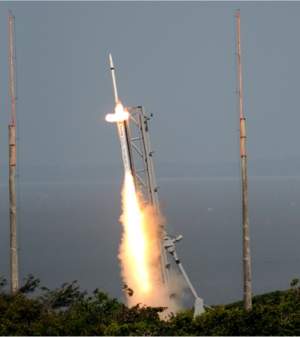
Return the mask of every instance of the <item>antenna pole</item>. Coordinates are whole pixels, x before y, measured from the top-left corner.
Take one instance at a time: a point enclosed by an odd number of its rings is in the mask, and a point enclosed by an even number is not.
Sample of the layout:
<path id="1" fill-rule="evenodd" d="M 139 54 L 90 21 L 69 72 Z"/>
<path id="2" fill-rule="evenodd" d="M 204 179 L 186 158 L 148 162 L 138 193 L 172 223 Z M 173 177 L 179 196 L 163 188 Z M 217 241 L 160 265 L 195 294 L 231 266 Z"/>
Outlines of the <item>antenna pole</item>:
<path id="1" fill-rule="evenodd" d="M 15 182 L 16 170 L 16 106 L 15 63 L 14 31 L 15 19 L 12 13 L 9 13 L 8 21 L 9 39 L 9 92 L 11 108 L 10 115 L 10 120 L 8 128 L 9 134 L 9 205 L 10 227 L 10 281 L 11 293 L 14 294 L 18 291 L 19 286 L 18 263 L 17 233 L 16 208 L 16 186 Z"/>
<path id="2" fill-rule="evenodd" d="M 243 285 L 244 309 L 248 311 L 252 309 L 252 291 L 251 268 L 250 240 L 249 225 L 248 198 L 248 187 L 247 164 L 246 135 L 246 122 L 243 109 L 243 89 L 242 76 L 241 53 L 240 30 L 240 12 L 239 9 L 236 13 L 237 48 L 237 60 L 238 82 L 239 117 L 240 119 L 240 147 L 241 169 L 242 191 L 242 214 L 243 236 Z"/>

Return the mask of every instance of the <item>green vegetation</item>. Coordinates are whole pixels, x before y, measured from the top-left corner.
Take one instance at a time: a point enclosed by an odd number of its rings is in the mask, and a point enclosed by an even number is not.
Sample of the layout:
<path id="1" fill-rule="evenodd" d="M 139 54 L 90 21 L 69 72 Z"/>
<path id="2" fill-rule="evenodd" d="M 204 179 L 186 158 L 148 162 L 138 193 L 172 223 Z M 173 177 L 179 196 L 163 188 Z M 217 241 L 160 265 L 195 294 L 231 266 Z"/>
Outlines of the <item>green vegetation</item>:
<path id="1" fill-rule="evenodd" d="M 254 297 L 253 302 L 253 309 L 250 313 L 243 310 L 242 302 L 235 303 L 223 306 L 216 306 L 194 320 L 190 309 L 169 317 L 167 320 L 161 320 L 158 315 L 165 309 L 136 306 L 131 309 L 97 289 L 90 295 L 80 290 L 77 282 L 63 284 L 59 289 L 51 290 L 41 286 L 39 280 L 30 275 L 25 281 L 25 284 L 16 295 L 12 296 L 7 293 L 6 288 L 7 284 L 4 279 L 0 279 L 0 335 L 224 335 L 300 335 L 300 287 L 297 279 L 292 281 L 291 288 L 285 291 L 278 291 Z"/>

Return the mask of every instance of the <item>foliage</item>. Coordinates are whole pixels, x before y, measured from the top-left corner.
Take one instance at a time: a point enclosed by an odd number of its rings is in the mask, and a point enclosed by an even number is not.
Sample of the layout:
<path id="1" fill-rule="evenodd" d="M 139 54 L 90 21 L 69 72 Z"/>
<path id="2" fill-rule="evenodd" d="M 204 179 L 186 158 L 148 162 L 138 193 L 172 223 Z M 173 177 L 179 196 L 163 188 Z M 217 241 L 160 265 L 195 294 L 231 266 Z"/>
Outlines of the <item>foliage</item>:
<path id="1" fill-rule="evenodd" d="M 0 276 L 0 335 L 120 335 L 151 335 L 155 336 L 174 335 L 198 335 L 202 336 L 217 335 L 229 336 L 236 335 L 300 335 L 300 293 L 299 280 L 295 279 L 291 282 L 291 288 L 285 291 L 278 291 L 253 297 L 253 309 L 249 312 L 244 311 L 242 301 L 223 306 L 217 306 L 207 309 L 205 313 L 194 319 L 192 310 L 184 310 L 163 320 L 160 316 L 165 308 L 144 307 L 139 305 L 130 308 L 97 289 L 91 294 L 81 291 L 77 282 L 65 283 L 59 288 L 52 290 L 41 286 L 39 280 L 29 275 L 17 294 L 9 295 L 7 291 L 7 281 Z"/>

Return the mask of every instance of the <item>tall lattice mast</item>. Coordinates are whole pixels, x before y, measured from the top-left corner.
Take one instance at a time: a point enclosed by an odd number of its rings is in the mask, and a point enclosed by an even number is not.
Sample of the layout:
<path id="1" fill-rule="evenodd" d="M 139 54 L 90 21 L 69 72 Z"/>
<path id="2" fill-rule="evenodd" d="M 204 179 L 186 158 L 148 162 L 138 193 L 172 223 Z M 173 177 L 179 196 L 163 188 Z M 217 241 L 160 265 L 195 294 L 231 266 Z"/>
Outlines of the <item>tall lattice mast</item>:
<path id="1" fill-rule="evenodd" d="M 15 29 L 15 18 L 10 11 L 8 19 L 9 43 L 9 80 L 10 112 L 10 119 L 8 128 L 9 134 L 9 208 L 10 230 L 10 287 L 13 294 L 17 292 L 19 287 L 18 262 L 17 230 L 16 198 L 16 186 L 15 182 L 16 172 L 16 91 L 15 52 L 14 39 Z"/>
<path id="2" fill-rule="evenodd" d="M 245 310 L 252 310 L 252 291 L 251 268 L 250 240 L 249 225 L 248 198 L 248 187 L 247 164 L 246 134 L 246 122 L 243 109 L 243 87 L 242 76 L 241 53 L 240 30 L 240 12 L 239 9 L 236 13 L 237 52 L 238 90 L 239 113 L 240 125 L 240 155 L 241 169 L 242 191 L 242 214 L 243 236 L 243 281 L 244 303 Z"/>

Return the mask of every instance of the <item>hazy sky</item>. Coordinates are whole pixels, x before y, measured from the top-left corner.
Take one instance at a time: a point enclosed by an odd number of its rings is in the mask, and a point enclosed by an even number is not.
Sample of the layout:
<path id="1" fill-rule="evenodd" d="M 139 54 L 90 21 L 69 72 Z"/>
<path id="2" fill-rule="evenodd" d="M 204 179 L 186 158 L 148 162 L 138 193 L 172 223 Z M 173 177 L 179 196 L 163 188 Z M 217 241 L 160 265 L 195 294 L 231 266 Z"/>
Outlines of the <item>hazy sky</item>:
<path id="1" fill-rule="evenodd" d="M 148 112 L 154 113 L 151 136 L 156 155 L 156 165 L 165 162 L 180 164 L 230 162 L 238 160 L 238 126 L 236 98 L 235 33 L 234 10 L 241 8 L 242 54 L 244 81 L 245 113 L 247 117 L 249 160 L 286 158 L 298 155 L 300 116 L 298 110 L 300 67 L 300 48 L 298 42 L 300 3 L 260 2 L 188 2 L 27 2 L 1 2 L 0 7 L 0 144 L 1 164 L 7 167 L 7 127 L 9 112 L 7 86 L 7 21 L 8 9 L 12 10 L 16 18 L 18 99 L 19 166 L 39 165 L 111 165 L 120 166 L 120 152 L 115 128 L 104 121 L 105 114 L 113 109 L 112 87 L 108 63 L 108 53 L 112 52 L 117 70 L 119 93 L 125 105 L 144 105 Z M 2 173 L 1 182 L 7 181 Z"/>

